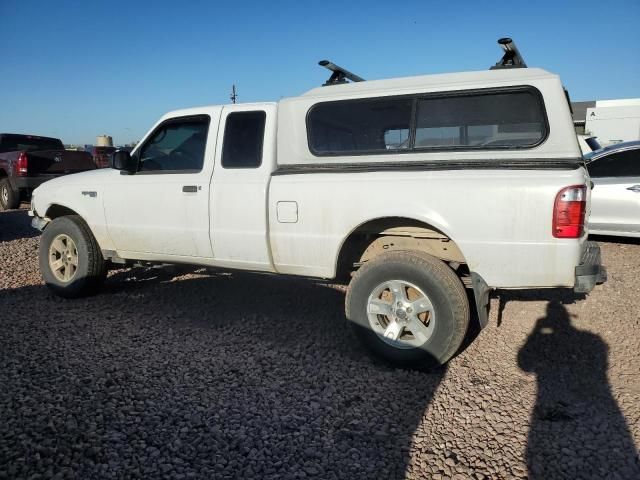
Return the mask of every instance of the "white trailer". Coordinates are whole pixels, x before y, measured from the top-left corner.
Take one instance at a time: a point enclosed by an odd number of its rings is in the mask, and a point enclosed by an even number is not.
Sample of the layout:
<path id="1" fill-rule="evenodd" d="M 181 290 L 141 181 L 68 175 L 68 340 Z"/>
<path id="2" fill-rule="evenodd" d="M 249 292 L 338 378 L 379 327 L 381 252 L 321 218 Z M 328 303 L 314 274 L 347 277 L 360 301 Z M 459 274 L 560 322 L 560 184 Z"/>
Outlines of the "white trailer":
<path id="1" fill-rule="evenodd" d="M 600 144 L 604 146 L 627 141 L 640 140 L 640 98 L 634 99 L 605 100 L 597 101 L 595 107 L 587 109 L 585 128 L 585 134 L 591 136 L 596 136 Z"/>

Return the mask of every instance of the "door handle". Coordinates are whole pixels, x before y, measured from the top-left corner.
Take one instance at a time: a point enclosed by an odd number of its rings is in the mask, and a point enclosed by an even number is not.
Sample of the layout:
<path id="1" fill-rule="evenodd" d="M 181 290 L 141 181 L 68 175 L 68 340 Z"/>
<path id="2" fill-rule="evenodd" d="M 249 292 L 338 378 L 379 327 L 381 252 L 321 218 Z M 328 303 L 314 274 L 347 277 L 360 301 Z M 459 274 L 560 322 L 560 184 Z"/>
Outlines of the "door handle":
<path id="1" fill-rule="evenodd" d="M 633 185 L 635 186 L 628 187 L 627 190 L 634 191 L 632 192 L 640 193 L 640 185 Z"/>
<path id="2" fill-rule="evenodd" d="M 198 191 L 198 187 L 195 185 L 186 185 L 182 187 L 182 192 L 189 193 L 195 193 Z"/>

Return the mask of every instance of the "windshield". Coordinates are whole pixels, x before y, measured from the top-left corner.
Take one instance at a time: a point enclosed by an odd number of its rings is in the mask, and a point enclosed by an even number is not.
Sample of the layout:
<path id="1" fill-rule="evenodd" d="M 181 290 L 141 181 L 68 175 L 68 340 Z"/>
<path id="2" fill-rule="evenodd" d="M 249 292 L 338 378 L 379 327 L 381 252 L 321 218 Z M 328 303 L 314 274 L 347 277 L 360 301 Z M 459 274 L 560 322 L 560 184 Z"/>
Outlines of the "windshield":
<path id="1" fill-rule="evenodd" d="M 58 139 L 46 137 L 42 137 L 27 135 L 19 135 L 10 134 L 0 136 L 0 151 L 4 152 L 17 151 L 55 150 L 59 150 L 64 149 L 62 142 Z"/>

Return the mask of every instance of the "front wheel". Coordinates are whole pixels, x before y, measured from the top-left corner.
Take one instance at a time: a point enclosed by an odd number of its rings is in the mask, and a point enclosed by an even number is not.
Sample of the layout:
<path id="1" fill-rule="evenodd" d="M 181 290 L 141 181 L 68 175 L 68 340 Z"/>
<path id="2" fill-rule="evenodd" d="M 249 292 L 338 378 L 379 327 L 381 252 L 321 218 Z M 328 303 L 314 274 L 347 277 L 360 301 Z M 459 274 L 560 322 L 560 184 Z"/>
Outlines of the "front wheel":
<path id="1" fill-rule="evenodd" d="M 419 251 L 394 251 L 379 256 L 369 261 L 359 269 L 353 278 L 346 299 L 346 313 L 354 328 L 356 334 L 365 346 L 375 355 L 397 366 L 423 368 L 430 368 L 444 364 L 454 355 L 462 343 L 469 324 L 469 303 L 464 287 L 454 272 L 441 260 Z"/>
<path id="2" fill-rule="evenodd" d="M 60 296 L 68 298 L 74 298 L 89 295 L 96 292 L 102 284 L 106 276 L 107 271 L 106 264 L 96 241 L 87 224 L 79 216 L 73 215 L 56 218 L 48 224 L 42 235 L 39 252 L 39 261 L 41 273 L 47 286 Z"/>

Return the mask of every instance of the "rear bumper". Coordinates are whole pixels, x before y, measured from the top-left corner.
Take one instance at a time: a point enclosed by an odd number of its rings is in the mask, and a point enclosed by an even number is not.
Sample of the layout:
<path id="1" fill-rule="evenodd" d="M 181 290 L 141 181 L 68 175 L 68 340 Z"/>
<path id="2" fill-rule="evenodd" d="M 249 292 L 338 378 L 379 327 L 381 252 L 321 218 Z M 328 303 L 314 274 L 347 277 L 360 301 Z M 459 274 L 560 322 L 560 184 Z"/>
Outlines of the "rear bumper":
<path id="1" fill-rule="evenodd" d="M 26 190 L 31 191 L 39 186 L 46 181 L 56 177 L 50 176 L 52 177 L 13 177 L 13 186 L 15 190 Z"/>
<path id="2" fill-rule="evenodd" d="M 577 293 L 588 293 L 598 284 L 604 283 L 607 279 L 606 269 L 601 262 L 601 254 L 599 245 L 595 242 L 591 241 L 587 241 L 584 245 L 580 265 L 575 267 L 575 278 L 574 291 Z"/>

